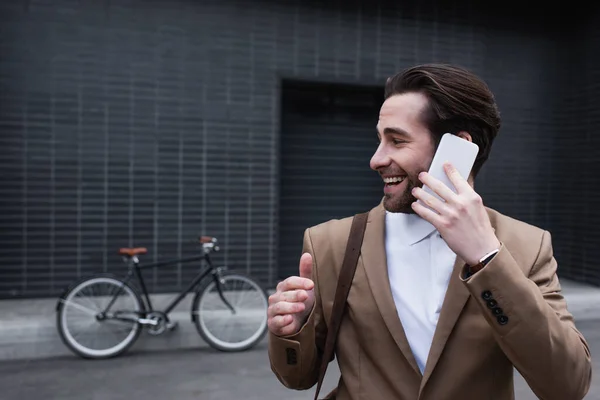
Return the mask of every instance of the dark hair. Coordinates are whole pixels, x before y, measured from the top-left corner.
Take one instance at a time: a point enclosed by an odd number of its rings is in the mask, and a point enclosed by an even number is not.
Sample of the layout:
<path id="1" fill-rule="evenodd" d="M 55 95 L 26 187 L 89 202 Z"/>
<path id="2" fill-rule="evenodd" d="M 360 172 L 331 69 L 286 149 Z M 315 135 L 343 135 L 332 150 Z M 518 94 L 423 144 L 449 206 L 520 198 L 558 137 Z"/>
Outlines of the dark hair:
<path id="1" fill-rule="evenodd" d="M 493 95 L 484 81 L 471 72 L 463 68 L 446 64 L 425 64 L 409 68 L 388 79 L 385 86 L 385 99 L 394 95 L 411 92 L 423 93 L 429 99 L 429 104 L 423 113 L 423 122 L 433 136 L 436 148 L 443 134 L 449 132 L 456 135 L 461 131 L 466 131 L 471 135 L 472 141 L 480 147 L 472 172 L 475 177 L 489 156 L 492 144 L 501 126 L 500 115 Z"/>

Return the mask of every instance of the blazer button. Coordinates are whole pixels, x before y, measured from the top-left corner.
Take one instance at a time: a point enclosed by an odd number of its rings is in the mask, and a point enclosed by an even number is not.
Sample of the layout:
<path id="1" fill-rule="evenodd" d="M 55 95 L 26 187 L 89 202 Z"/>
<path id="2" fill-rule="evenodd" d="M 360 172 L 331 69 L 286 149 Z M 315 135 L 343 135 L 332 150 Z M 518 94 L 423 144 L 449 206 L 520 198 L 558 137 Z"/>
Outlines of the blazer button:
<path id="1" fill-rule="evenodd" d="M 508 322 L 508 317 L 504 315 L 501 315 L 497 317 L 497 320 L 500 325 L 506 325 Z"/>
<path id="2" fill-rule="evenodd" d="M 488 290 L 487 290 L 482 293 L 482 298 L 487 301 L 493 298 L 492 293 Z"/>
<path id="3" fill-rule="evenodd" d="M 503 314 L 503 310 L 501 308 L 497 307 L 496 307 L 492 309 L 492 313 L 496 316 L 501 316 Z"/>
<path id="4" fill-rule="evenodd" d="M 297 354 L 295 349 L 291 348 L 286 348 L 286 352 L 287 364 L 290 365 L 296 365 L 297 363 Z"/>
<path id="5" fill-rule="evenodd" d="M 497 305 L 498 304 L 496 300 L 492 299 L 491 299 L 487 301 L 487 306 L 491 309 L 495 308 Z"/>

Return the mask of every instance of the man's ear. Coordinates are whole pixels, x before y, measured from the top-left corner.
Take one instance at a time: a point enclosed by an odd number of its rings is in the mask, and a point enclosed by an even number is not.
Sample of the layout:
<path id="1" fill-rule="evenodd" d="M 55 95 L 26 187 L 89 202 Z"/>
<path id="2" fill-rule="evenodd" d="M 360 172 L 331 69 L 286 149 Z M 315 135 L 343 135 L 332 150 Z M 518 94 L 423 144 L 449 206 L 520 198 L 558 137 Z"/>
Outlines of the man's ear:
<path id="1" fill-rule="evenodd" d="M 461 131 L 457 133 L 457 137 L 458 136 L 470 142 L 472 142 L 472 138 L 470 134 L 466 131 Z"/>

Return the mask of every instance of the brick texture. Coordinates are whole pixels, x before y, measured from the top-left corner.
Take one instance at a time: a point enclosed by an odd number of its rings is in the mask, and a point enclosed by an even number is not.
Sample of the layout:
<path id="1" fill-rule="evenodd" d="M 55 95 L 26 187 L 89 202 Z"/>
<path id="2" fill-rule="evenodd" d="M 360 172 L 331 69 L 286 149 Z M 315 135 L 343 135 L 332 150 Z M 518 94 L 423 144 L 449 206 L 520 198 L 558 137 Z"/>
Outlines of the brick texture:
<path id="1" fill-rule="evenodd" d="M 400 69 L 416 63 L 442 61 L 462 64 L 481 74 L 495 92 L 504 118 L 502 131 L 477 186 L 490 207 L 552 231 L 561 275 L 600 284 L 600 271 L 594 259 L 600 214 L 594 200 L 600 186 L 594 167 L 600 162 L 595 131 L 599 117 L 598 14 L 584 20 L 563 14 L 561 21 L 533 15 L 516 17 L 506 10 L 481 10 L 465 2 L 442 7 L 430 2 L 257 1 L 233 0 L 108 1 L 36 0 L 0 2 L 0 227 L 0 297 L 54 296 L 75 278 L 96 271 L 121 272 L 123 267 L 115 251 L 122 246 L 149 246 L 148 261 L 191 255 L 196 249 L 194 238 L 203 233 L 219 237 L 225 249 L 216 260 L 243 269 L 270 286 L 277 278 L 279 92 L 281 78 L 379 84 Z M 147 274 L 152 291 L 177 290 L 198 268 L 184 265 Z"/>
<path id="2" fill-rule="evenodd" d="M 600 138 L 596 132 L 600 121 L 600 70 L 599 63 L 600 24 L 600 12 L 591 13 L 582 12 L 578 17 L 580 24 L 571 35 L 563 37 L 562 44 L 565 50 L 564 71 L 562 82 L 564 90 L 557 107 L 557 124 L 560 128 L 555 140 L 552 159 L 554 165 L 555 183 L 552 193 L 553 210 L 550 216 L 556 254 L 562 264 L 562 275 L 600 285 L 600 269 L 596 260 L 596 252 L 597 244 L 600 240 L 600 210 L 596 205 L 600 187 L 600 177 L 597 172 L 600 162 Z"/>

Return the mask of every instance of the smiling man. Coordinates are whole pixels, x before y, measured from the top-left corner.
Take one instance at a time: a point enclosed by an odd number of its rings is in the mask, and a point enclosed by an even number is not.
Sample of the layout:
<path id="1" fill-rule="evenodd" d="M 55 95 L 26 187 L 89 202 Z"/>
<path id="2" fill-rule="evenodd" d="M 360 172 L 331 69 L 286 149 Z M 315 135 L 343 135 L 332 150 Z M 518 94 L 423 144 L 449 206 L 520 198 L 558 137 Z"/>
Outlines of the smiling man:
<path id="1" fill-rule="evenodd" d="M 514 399 L 513 368 L 517 368 L 540 399 L 581 400 L 590 388 L 591 362 L 588 345 L 576 328 L 561 291 L 549 232 L 488 209 L 474 189 L 475 178 L 488 157 L 501 123 L 495 100 L 486 83 L 467 70 L 449 65 L 430 64 L 412 67 L 387 80 L 377 128 L 380 143 L 371 160 L 371 168 L 379 172 L 383 181 L 384 200 L 369 212 L 364 239 L 334 351 L 342 374 L 335 395 L 337 399 L 417 399 L 426 400 L 487 399 Z M 278 379 L 289 388 L 308 389 L 317 382 L 335 291 L 352 219 L 332 220 L 306 230 L 298 275 L 280 282 L 269 303 L 269 354 L 271 367 Z M 470 177 L 461 177 L 451 164 L 446 166 L 447 175 L 457 190 L 453 191 L 426 173 L 442 135 L 448 132 L 479 145 L 479 152 Z M 443 201 L 423 191 L 423 183 L 433 189 Z"/>

